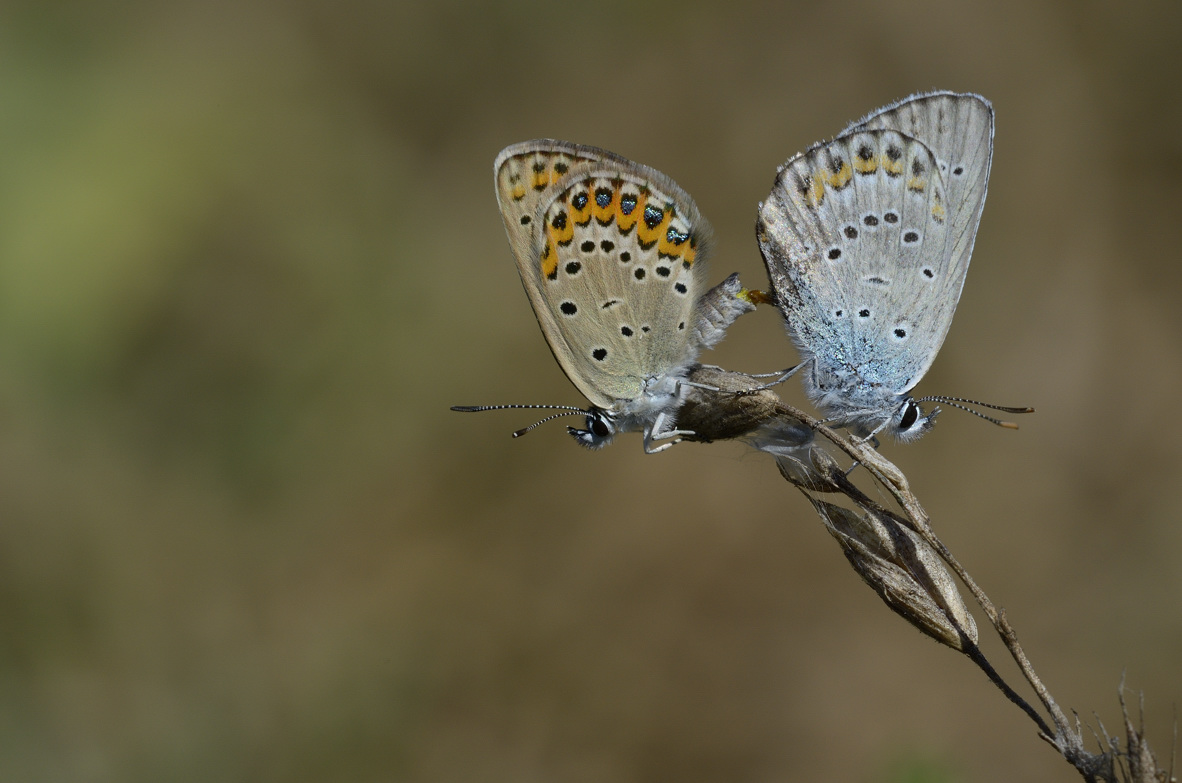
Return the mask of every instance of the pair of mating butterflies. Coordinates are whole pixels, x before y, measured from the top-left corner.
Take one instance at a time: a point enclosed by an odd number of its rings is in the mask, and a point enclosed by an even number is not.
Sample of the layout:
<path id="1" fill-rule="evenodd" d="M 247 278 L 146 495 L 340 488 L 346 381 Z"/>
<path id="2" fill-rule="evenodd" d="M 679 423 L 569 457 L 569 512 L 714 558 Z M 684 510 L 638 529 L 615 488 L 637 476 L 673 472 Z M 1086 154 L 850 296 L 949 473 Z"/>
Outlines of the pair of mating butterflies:
<path id="1" fill-rule="evenodd" d="M 935 92 L 917 95 L 875 111 L 835 137 L 791 158 L 779 171 L 769 198 L 760 205 L 756 231 L 775 302 L 799 351 L 806 394 L 831 422 L 868 438 L 884 430 L 902 440 L 915 439 L 931 428 L 939 408 L 925 414 L 918 403 L 931 400 L 959 406 L 960 398 L 912 398 L 909 393 L 929 369 L 947 333 L 963 286 L 985 198 L 992 154 L 993 112 L 989 102 L 977 95 Z M 508 407 L 551 407 L 586 416 L 586 429 L 567 428 L 585 447 L 600 448 L 618 432 L 642 430 L 646 452 L 659 451 L 683 439 L 708 440 L 728 436 L 711 431 L 734 404 L 734 390 L 760 390 L 758 378 L 695 364 L 700 350 L 714 345 L 738 316 L 753 309 L 760 296 L 742 289 L 735 275 L 706 291 L 705 263 L 711 231 L 689 195 L 663 174 L 606 151 L 560 141 L 544 140 L 512 145 L 495 162 L 496 194 L 521 277 L 541 329 L 562 369 L 593 406 L 588 410 L 562 406 L 479 406 L 455 408 L 468 411 Z M 690 400 L 715 410 L 692 429 L 680 428 Z M 703 390 L 731 395 L 701 398 Z"/>

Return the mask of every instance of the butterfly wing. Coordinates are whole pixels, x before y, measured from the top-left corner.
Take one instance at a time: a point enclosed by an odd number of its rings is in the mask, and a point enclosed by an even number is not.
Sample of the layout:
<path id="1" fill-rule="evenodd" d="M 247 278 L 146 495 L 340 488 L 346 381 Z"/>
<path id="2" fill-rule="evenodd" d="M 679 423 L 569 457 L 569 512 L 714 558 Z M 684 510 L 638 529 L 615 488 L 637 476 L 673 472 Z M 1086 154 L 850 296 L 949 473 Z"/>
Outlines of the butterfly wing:
<path id="1" fill-rule="evenodd" d="M 758 233 L 768 271 L 792 336 L 806 357 L 813 358 L 823 388 L 812 390 L 815 399 L 834 391 L 847 408 L 881 408 L 917 383 L 930 366 L 948 330 L 963 283 L 984 196 L 990 154 L 991 112 L 981 98 L 940 93 L 912 99 L 880 111 L 852 126 L 835 141 L 813 147 L 782 166 L 770 198 L 761 206 Z M 936 138 L 940 152 L 934 151 L 913 133 Z"/>
<path id="2" fill-rule="evenodd" d="M 931 153 L 921 143 L 893 131 L 861 131 L 814 148 L 790 161 L 780 172 L 774 190 L 760 211 L 759 239 L 771 280 L 790 331 L 806 356 L 813 358 L 821 392 L 836 391 L 847 397 L 852 407 L 878 407 L 876 400 L 914 386 L 926 357 L 917 355 L 936 341 L 932 335 L 936 328 L 922 318 L 928 308 L 942 306 L 933 288 L 947 282 L 925 246 L 943 244 L 946 225 L 943 188 Z"/>
<path id="3" fill-rule="evenodd" d="M 704 258 L 709 229 L 689 195 L 663 174 L 603 150 L 548 139 L 511 146 L 499 155 L 495 164 L 498 200 L 525 289 L 548 344 L 566 375 L 593 404 L 610 411 L 643 395 L 647 383 L 691 362 L 697 349 L 691 338 L 696 303 L 704 288 Z"/>
<path id="4" fill-rule="evenodd" d="M 530 257 L 535 231 L 534 221 L 539 203 L 548 189 L 569 173 L 595 165 L 598 161 L 611 160 L 627 162 L 610 152 L 556 140 L 535 140 L 512 145 L 504 149 L 497 157 L 494 166 L 498 202 L 512 250 L 521 267 L 521 259 Z"/>
<path id="5" fill-rule="evenodd" d="M 942 300 L 951 306 L 940 312 L 942 319 L 933 325 L 930 338 L 935 340 L 928 353 L 928 361 L 920 368 L 919 378 L 928 370 L 948 331 L 966 276 L 986 197 L 993 150 L 994 114 L 990 102 L 977 94 L 941 91 L 915 95 L 876 111 L 854 125 L 850 130 L 884 128 L 898 131 L 921 141 L 934 154 L 946 192 L 947 232 L 945 245 L 938 251 L 947 271 L 940 293 Z M 927 247 L 929 254 L 937 248 Z"/>

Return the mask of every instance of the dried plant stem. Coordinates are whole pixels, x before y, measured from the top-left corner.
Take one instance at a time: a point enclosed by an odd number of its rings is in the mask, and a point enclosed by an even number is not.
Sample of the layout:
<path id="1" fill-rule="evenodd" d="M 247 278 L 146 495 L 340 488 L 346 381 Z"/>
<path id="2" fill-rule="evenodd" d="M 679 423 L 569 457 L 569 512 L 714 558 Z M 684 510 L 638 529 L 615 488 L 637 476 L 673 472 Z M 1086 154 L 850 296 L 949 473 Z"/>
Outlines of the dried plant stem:
<path id="1" fill-rule="evenodd" d="M 803 474 L 781 467 L 781 472 L 809 498 L 829 529 L 841 543 L 851 564 L 895 611 L 925 633 L 968 656 L 1002 692 L 1037 725 L 1039 736 L 1051 745 L 1089 781 L 1174 781 L 1172 771 L 1160 771 L 1140 726 L 1134 728 L 1123 697 L 1123 676 L 1120 699 L 1125 731 L 1125 746 L 1105 733 L 1100 754 L 1086 751 L 1078 717 L 1073 723 L 1061 709 L 1032 666 L 1003 610 L 999 610 L 932 529 L 929 517 L 913 493 L 904 474 L 867 442 L 834 430 L 801 411 L 780 402 L 778 414 L 801 422 L 830 441 L 867 471 L 894 498 L 904 512 L 902 517 L 879 504 L 855 486 L 828 456 L 810 452 L 811 468 L 794 456 L 788 460 L 804 468 Z M 977 645 L 975 625 L 958 597 L 950 595 L 941 575 L 943 569 L 922 555 L 922 545 L 930 547 L 974 597 L 1049 716 L 1050 724 L 1001 677 Z M 843 493 L 861 510 L 861 514 L 815 499 L 813 492 Z M 906 527 L 924 543 L 908 546 L 906 537 L 898 532 L 898 526 Z"/>
<path id="2" fill-rule="evenodd" d="M 924 521 L 913 528 L 940 556 L 969 588 L 975 599 L 989 617 L 995 628 L 1014 657 L 1027 680 L 1035 689 L 1044 705 L 1062 714 L 1034 671 L 1017 640 L 1002 611 L 997 610 L 987 596 L 931 529 L 922 507 L 915 501 L 910 515 Z M 1009 685 L 997 672 L 976 643 L 966 639 L 963 650 L 1007 697 L 1036 723 L 1043 734 L 1048 736 L 1054 733 L 1039 713 Z M 861 506 L 874 508 L 882 513 L 891 513 L 865 494 L 843 476 L 837 479 L 846 495 L 856 500 Z M 897 489 L 898 495 L 911 495 L 905 481 L 903 486 Z"/>

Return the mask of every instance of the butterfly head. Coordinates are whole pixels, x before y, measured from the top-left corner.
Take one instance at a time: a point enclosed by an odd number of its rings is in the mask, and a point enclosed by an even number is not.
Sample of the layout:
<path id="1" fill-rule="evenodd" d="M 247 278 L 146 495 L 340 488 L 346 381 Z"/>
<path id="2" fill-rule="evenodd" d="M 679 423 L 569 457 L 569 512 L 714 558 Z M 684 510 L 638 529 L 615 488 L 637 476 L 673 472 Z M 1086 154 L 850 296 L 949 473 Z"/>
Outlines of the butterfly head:
<path id="1" fill-rule="evenodd" d="M 571 426 L 567 426 L 568 433 L 581 445 L 589 449 L 598 450 L 609 444 L 612 440 L 617 431 L 612 416 L 606 411 L 597 407 L 592 407 L 586 411 L 586 429 L 580 429 Z"/>
<path id="2" fill-rule="evenodd" d="M 941 409 L 937 407 L 926 415 L 919 404 L 925 402 L 938 402 L 970 413 L 1003 428 L 1018 429 L 1016 424 L 989 416 L 966 406 L 974 405 L 1012 413 L 1031 413 L 1035 409 L 1028 407 L 1018 407 L 1000 406 L 957 397 L 937 396 L 929 396 L 915 399 L 905 395 L 896 409 L 892 418 L 875 431 L 886 430 L 902 442 L 909 442 L 919 438 L 934 426 L 934 422 Z"/>
<path id="3" fill-rule="evenodd" d="M 936 418 L 940 412 L 940 408 L 935 408 L 929 413 L 925 413 L 917 401 L 910 397 L 904 397 L 901 403 L 896 409 L 892 418 L 887 424 L 886 429 L 898 440 L 902 442 L 910 442 L 918 439 L 933 427 Z"/>

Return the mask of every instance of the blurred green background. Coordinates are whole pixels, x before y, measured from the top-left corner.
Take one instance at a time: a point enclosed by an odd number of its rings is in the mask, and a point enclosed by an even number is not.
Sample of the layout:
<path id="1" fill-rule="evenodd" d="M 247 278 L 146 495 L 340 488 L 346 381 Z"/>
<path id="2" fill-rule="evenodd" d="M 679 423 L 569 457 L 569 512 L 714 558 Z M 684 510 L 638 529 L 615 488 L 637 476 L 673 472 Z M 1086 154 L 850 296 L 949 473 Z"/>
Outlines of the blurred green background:
<path id="1" fill-rule="evenodd" d="M 1038 407 L 1014 434 L 950 410 L 920 444 L 882 448 L 910 477 L 945 540 L 1009 616 L 1061 704 L 1117 728 L 1117 680 L 1145 690 L 1150 738 L 1166 757 L 1182 681 L 1182 522 L 1179 518 L 1182 255 L 1177 236 L 1182 199 L 1182 6 L 1178 2 L 626 3 L 237 3 L 45 4 L 12 0 L 0 16 L 0 780 L 37 781 L 484 781 L 1077 780 L 975 668 L 892 616 L 850 570 L 808 506 L 766 459 L 735 444 L 689 445 L 647 457 L 633 434 L 599 454 L 578 449 L 557 423 L 512 441 L 531 413 L 451 414 L 452 403 L 583 403 L 551 359 L 521 289 L 493 196 L 492 159 L 508 143 L 547 135 L 605 147 L 668 173 L 693 195 L 717 232 L 711 281 L 737 270 L 754 287 L 765 281 L 752 224 L 781 161 L 879 105 L 927 88 L 979 91 L 995 103 L 998 130 L 990 191 L 971 272 L 949 340 L 920 390 Z M 772 309 L 743 318 L 707 360 L 752 373 L 788 366 L 796 358 Z"/>

